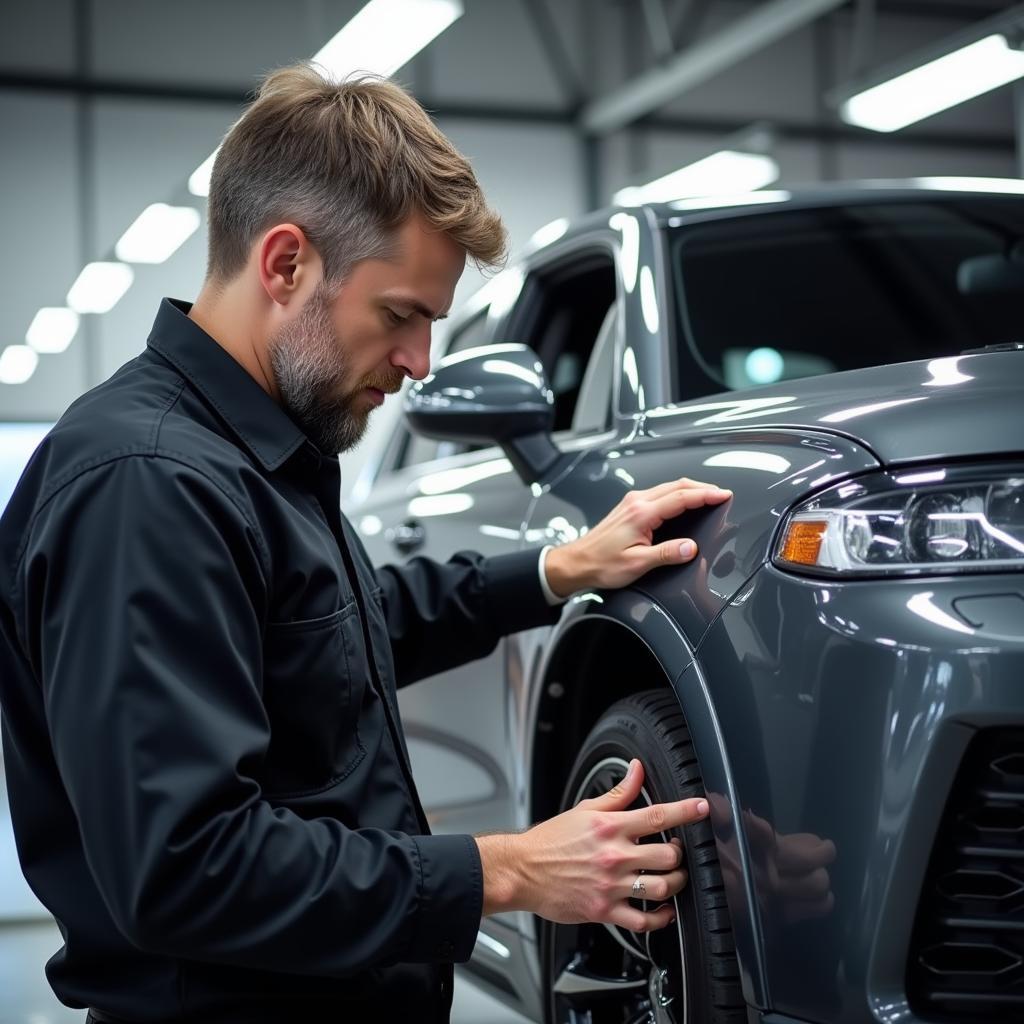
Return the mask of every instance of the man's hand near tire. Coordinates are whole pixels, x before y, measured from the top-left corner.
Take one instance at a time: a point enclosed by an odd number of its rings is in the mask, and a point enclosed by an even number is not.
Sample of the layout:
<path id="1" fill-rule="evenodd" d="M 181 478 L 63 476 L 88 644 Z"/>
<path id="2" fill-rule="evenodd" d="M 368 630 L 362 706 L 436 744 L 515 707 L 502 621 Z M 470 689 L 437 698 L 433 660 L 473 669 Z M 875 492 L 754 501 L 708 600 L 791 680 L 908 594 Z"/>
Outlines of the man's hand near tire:
<path id="1" fill-rule="evenodd" d="M 644 774 L 642 764 L 634 758 L 624 779 L 602 796 L 581 801 L 578 805 L 522 833 L 477 836 L 484 874 L 484 915 L 522 909 L 558 923 L 599 922 L 613 924 L 633 932 L 647 932 L 668 926 L 676 915 L 670 901 L 686 884 L 686 872 L 679 867 L 683 853 L 677 841 L 644 843 L 639 840 L 700 820 L 708 814 L 708 801 L 698 798 L 628 809 L 640 795 Z M 643 900 L 663 904 L 646 912 L 631 902 L 638 877 L 644 886 Z"/>

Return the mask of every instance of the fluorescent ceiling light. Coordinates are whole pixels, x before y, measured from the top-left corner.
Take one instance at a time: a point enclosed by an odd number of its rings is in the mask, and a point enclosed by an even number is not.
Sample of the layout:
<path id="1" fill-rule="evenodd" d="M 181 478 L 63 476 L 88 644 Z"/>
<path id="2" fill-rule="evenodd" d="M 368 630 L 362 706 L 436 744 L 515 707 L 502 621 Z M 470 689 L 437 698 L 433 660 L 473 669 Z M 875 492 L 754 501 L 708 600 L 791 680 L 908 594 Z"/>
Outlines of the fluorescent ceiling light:
<path id="1" fill-rule="evenodd" d="M 892 132 L 968 100 L 1024 76 L 1024 51 L 1012 48 L 1003 34 L 992 34 L 854 95 L 840 105 L 840 116 L 848 123 L 881 132 Z"/>
<path id="2" fill-rule="evenodd" d="M 462 0 L 370 0 L 311 59 L 341 80 L 355 71 L 367 71 L 387 77 L 403 66 L 463 14 Z"/>
<path id="3" fill-rule="evenodd" d="M 370 0 L 310 59 L 336 78 L 343 79 L 354 72 L 363 71 L 388 77 L 407 63 L 464 13 L 462 0 Z M 188 178 L 188 189 L 193 195 L 204 197 L 209 195 L 210 181 L 218 147 Z"/>
<path id="4" fill-rule="evenodd" d="M 115 246 L 115 252 L 119 260 L 134 263 L 162 263 L 196 231 L 200 222 L 200 216 L 197 210 L 189 206 L 173 206 L 163 203 L 154 203 L 147 207 L 126 231 Z"/>
<path id="5" fill-rule="evenodd" d="M 132 284 L 134 276 L 131 267 L 123 263 L 109 262 L 92 262 L 83 269 L 67 294 L 67 305 L 77 313 L 105 313 L 112 309 Z"/>
<path id="6" fill-rule="evenodd" d="M 38 353 L 59 353 L 66 349 L 77 332 L 80 320 L 78 313 L 66 307 L 44 307 L 37 312 L 26 333 L 27 344 Z"/>
<path id="7" fill-rule="evenodd" d="M 38 355 L 34 350 L 26 345 L 9 345 L 0 356 L 0 382 L 7 384 L 18 384 L 23 383 L 31 377 L 38 363 Z"/>
<path id="8" fill-rule="evenodd" d="M 723 150 L 642 186 L 625 188 L 615 193 L 612 201 L 617 205 L 632 205 L 651 202 L 667 202 L 689 196 L 707 196 L 752 191 L 776 181 L 780 173 L 778 163 L 767 155 L 728 150 Z"/>
<path id="9" fill-rule="evenodd" d="M 191 194 L 201 197 L 209 196 L 210 181 L 215 160 L 220 147 L 213 151 L 190 175 L 188 181 L 188 189 Z"/>

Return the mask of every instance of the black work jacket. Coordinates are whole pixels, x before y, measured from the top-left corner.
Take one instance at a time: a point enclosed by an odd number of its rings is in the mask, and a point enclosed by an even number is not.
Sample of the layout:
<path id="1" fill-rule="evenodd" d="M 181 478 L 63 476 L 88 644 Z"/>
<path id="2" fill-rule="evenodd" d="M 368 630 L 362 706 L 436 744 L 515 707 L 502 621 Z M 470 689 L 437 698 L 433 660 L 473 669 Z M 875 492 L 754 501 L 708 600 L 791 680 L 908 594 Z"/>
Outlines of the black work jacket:
<path id="1" fill-rule="evenodd" d="M 424 559 L 376 571 L 340 511 L 338 459 L 322 456 L 280 407 L 227 352 L 186 316 L 189 304 L 164 299 L 145 351 L 73 404 L 35 452 L 0 522 L 0 699 L 8 789 L 20 860 L 31 886 L 58 921 L 66 942 L 46 968 L 59 999 L 128 1020 L 361 1022 L 383 1012 L 388 1019 L 447 1020 L 453 962 L 469 958 L 481 916 L 483 876 L 473 837 L 430 834 L 414 787 L 397 711 L 395 688 L 490 652 L 502 635 L 555 619 L 539 587 L 536 551 L 491 558 L 462 553 L 443 565 Z"/>

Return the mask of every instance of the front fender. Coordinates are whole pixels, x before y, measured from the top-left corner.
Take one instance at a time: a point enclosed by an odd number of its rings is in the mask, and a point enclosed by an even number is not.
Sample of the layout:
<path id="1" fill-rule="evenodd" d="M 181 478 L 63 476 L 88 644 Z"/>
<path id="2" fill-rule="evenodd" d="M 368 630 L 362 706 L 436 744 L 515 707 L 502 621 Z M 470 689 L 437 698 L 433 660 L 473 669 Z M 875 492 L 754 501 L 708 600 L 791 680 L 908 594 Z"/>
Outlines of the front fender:
<path id="1" fill-rule="evenodd" d="M 551 696 L 550 684 L 560 677 L 567 653 L 577 650 L 580 630 L 621 630 L 646 647 L 673 688 L 688 723 L 707 792 L 726 794 L 728 809 L 723 811 L 721 801 L 712 813 L 712 825 L 718 849 L 740 863 L 745 883 L 741 890 L 727 893 L 744 998 L 753 1006 L 768 1007 L 761 924 L 751 883 L 747 845 L 729 762 L 712 697 L 691 646 L 678 623 L 650 596 L 628 587 L 617 591 L 578 594 L 568 602 L 563 616 L 553 629 L 533 630 L 521 647 L 525 665 L 534 665 L 530 673 L 533 683 L 524 695 L 526 704 L 515 717 L 526 724 L 521 736 L 522 764 L 530 766 L 530 779 L 524 779 L 523 793 L 530 794 L 536 765 L 537 726 L 548 719 L 545 702 L 566 699 L 564 695 Z M 535 817 L 532 801 L 526 808 L 525 826 Z M 632 690 L 649 688 L 642 679 Z M 594 718 L 604 711 L 604 707 L 594 710 Z"/>

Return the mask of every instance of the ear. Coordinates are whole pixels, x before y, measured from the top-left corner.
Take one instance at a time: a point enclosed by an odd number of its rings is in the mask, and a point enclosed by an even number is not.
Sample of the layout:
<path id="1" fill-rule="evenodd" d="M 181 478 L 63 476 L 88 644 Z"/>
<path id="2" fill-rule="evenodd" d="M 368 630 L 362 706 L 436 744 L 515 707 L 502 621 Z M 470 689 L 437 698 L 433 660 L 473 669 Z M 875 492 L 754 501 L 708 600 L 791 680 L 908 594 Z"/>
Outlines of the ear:
<path id="1" fill-rule="evenodd" d="M 277 304 L 285 306 L 297 301 L 302 302 L 313 289 L 322 272 L 319 256 L 302 229 L 292 223 L 283 223 L 274 226 L 265 233 L 258 245 L 257 256 L 260 283 L 270 298 Z"/>

